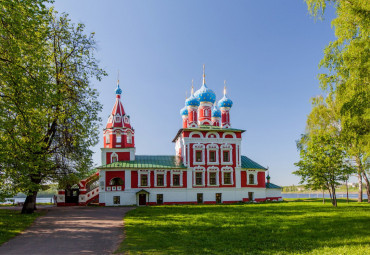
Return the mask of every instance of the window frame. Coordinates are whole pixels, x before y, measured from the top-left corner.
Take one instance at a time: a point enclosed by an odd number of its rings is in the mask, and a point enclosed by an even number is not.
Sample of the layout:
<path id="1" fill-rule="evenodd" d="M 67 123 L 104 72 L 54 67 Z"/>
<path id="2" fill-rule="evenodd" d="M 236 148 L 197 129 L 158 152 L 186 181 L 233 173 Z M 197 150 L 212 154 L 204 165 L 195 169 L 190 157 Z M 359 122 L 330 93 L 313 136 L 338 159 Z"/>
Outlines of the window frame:
<path id="1" fill-rule="evenodd" d="M 248 171 L 246 172 L 247 178 L 247 185 L 251 185 L 256 186 L 258 185 L 258 172 L 254 171 Z M 250 182 L 251 179 L 250 178 L 251 175 L 253 175 L 253 183 Z"/>
<path id="2" fill-rule="evenodd" d="M 205 146 L 203 144 L 199 144 L 199 143 L 197 144 L 193 144 L 193 148 L 192 146 L 193 152 L 193 159 L 192 161 L 193 165 L 204 165 L 205 163 Z M 196 161 L 197 158 L 195 157 L 197 156 L 196 153 L 197 151 L 201 151 L 201 161 Z"/>
<path id="3" fill-rule="evenodd" d="M 206 148 L 207 148 L 207 164 L 210 165 L 218 165 L 219 163 L 219 146 L 216 144 L 208 144 Z M 215 161 L 210 161 L 211 156 L 211 152 L 215 152 Z"/>
<path id="4" fill-rule="evenodd" d="M 138 175 L 138 187 L 148 187 L 152 186 L 150 184 L 150 171 L 146 170 L 139 170 Z M 146 186 L 141 184 L 142 182 L 142 176 L 143 176 L 146 175 L 147 180 L 147 184 Z"/>
<path id="5" fill-rule="evenodd" d="M 233 186 L 234 184 L 234 169 L 231 167 L 224 167 L 221 169 L 222 175 L 222 185 L 229 186 Z M 230 173 L 230 178 L 231 182 L 230 184 L 226 184 L 225 181 L 225 173 Z"/>
<path id="6" fill-rule="evenodd" d="M 208 186 L 210 186 L 214 187 L 215 186 L 219 186 L 219 168 L 217 167 L 209 167 L 207 170 L 207 182 Z M 215 174 L 216 175 L 215 179 L 216 177 L 216 182 L 215 184 L 211 184 L 211 174 Z"/>
<path id="7" fill-rule="evenodd" d="M 221 145 L 221 164 L 224 165 L 232 165 L 233 163 L 233 148 L 231 144 L 225 144 Z M 224 161 L 224 153 L 225 151 L 229 151 L 229 160 L 228 162 Z"/>

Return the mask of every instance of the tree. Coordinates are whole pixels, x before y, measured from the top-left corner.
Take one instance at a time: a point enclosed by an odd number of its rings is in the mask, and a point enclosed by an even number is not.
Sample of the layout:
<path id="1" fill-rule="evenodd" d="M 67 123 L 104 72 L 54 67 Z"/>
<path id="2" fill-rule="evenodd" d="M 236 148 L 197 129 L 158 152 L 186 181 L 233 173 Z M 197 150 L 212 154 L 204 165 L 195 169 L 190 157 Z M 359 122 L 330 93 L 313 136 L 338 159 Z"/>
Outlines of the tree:
<path id="1" fill-rule="evenodd" d="M 50 182 L 65 179 L 70 174 L 85 176 L 92 165 L 90 147 L 97 143 L 99 122 L 98 111 L 102 108 L 97 99 L 97 92 L 90 86 L 90 78 L 94 77 L 99 80 L 105 75 L 104 71 L 98 67 L 98 63 L 94 56 L 95 47 L 94 34 L 85 35 L 83 24 L 75 25 L 71 24 L 66 14 L 60 15 L 45 6 L 48 1 L 23 0 L 25 1 L 0 1 L 0 18 L 0 97 L 0 164 L 1 184 L 11 183 L 11 192 L 23 192 L 28 195 L 21 213 L 30 213 L 34 212 L 37 192 Z"/>
<path id="2" fill-rule="evenodd" d="M 332 3 L 336 11 L 336 17 L 331 21 L 335 31 L 336 40 L 329 43 L 324 52 L 324 57 L 321 61 L 319 66 L 324 68 L 328 71 L 319 76 L 322 89 L 332 94 L 338 104 L 341 122 L 342 132 L 342 140 L 348 153 L 356 163 L 359 186 L 359 201 L 362 201 L 362 177 L 366 181 L 368 195 L 370 192 L 368 183 L 367 170 L 365 166 L 370 154 L 370 86 L 369 82 L 370 64 L 370 2 L 366 0 L 305 0 L 312 15 L 318 18 L 323 18 L 324 12 L 328 3 Z"/>
<path id="3" fill-rule="evenodd" d="M 300 152 L 300 156 L 301 160 L 295 164 L 299 169 L 293 173 L 301 177 L 301 183 L 306 183 L 306 187 L 315 190 L 328 190 L 333 206 L 337 206 L 336 195 L 336 187 L 342 181 L 346 180 L 348 176 L 353 170 L 349 161 L 348 156 L 341 140 L 341 129 L 338 111 L 335 101 L 331 96 L 327 97 L 326 100 L 322 96 L 313 99 L 313 108 L 308 118 L 306 128 L 306 132 L 296 144 Z"/>

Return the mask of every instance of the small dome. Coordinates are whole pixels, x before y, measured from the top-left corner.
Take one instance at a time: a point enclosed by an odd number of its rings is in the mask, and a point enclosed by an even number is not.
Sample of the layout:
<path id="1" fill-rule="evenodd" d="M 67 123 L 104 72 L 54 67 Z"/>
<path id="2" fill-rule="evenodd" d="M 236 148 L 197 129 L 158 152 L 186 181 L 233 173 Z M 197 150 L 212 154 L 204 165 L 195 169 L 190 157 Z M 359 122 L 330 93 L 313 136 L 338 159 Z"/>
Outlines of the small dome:
<path id="1" fill-rule="evenodd" d="M 216 117 L 220 118 L 221 116 L 221 111 L 215 106 L 214 105 L 212 112 L 212 117 Z"/>
<path id="2" fill-rule="evenodd" d="M 214 103 L 216 99 L 216 95 L 212 90 L 207 87 L 205 83 L 204 82 L 200 89 L 196 91 L 194 95 L 198 98 L 200 102 L 211 102 L 212 104 Z"/>
<path id="3" fill-rule="evenodd" d="M 122 94 L 122 90 L 119 86 L 119 84 L 118 84 L 116 89 L 115 92 L 117 95 L 121 95 Z"/>
<path id="4" fill-rule="evenodd" d="M 193 95 L 192 95 L 185 101 L 185 105 L 188 106 L 199 106 L 200 104 L 199 99 Z"/>
<path id="5" fill-rule="evenodd" d="M 233 104 L 232 100 L 231 100 L 224 95 L 224 96 L 218 103 L 218 107 L 220 108 L 225 107 L 229 107 L 231 108 Z"/>
<path id="6" fill-rule="evenodd" d="M 180 111 L 180 113 L 182 116 L 187 115 L 188 115 L 188 110 L 186 106 L 184 106 Z"/>

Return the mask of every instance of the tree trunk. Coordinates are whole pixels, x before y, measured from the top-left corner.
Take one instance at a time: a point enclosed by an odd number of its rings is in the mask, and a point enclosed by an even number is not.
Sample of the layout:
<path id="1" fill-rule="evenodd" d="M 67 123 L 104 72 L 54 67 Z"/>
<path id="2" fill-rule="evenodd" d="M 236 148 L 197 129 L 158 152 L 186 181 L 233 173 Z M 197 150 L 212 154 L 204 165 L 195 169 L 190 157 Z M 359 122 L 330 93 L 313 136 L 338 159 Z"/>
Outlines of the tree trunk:
<path id="1" fill-rule="evenodd" d="M 358 194 L 358 202 L 362 202 L 363 197 L 362 184 L 362 172 L 363 172 L 361 160 L 357 155 L 355 158 L 355 159 L 357 166 L 358 182 L 359 187 Z"/>
<path id="2" fill-rule="evenodd" d="M 349 203 L 349 198 L 348 185 L 348 178 L 347 176 L 346 183 L 346 193 L 347 203 Z"/>
<path id="3" fill-rule="evenodd" d="M 32 214 L 36 208 L 36 203 L 37 191 L 30 191 L 26 198 L 26 199 L 23 205 L 21 213 L 24 214 Z"/>
<path id="4" fill-rule="evenodd" d="M 367 195 L 368 203 L 370 203 L 370 185 L 369 180 L 364 170 L 363 172 L 363 177 L 365 181 L 366 185 L 366 191 Z"/>
<path id="5" fill-rule="evenodd" d="M 323 192 L 323 204 L 325 204 L 325 195 L 324 197 L 325 192 L 324 194 L 324 189 L 322 190 Z"/>
<path id="6" fill-rule="evenodd" d="M 334 183 L 332 186 L 332 203 L 334 207 L 337 207 L 337 203 L 336 194 Z"/>

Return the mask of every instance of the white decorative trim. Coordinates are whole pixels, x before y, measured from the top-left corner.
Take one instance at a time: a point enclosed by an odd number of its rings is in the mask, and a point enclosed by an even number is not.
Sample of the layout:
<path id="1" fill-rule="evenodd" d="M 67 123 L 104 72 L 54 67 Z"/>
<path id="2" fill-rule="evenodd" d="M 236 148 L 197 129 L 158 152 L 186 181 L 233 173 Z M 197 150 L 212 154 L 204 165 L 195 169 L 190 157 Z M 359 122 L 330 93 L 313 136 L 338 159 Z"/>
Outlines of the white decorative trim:
<path id="1" fill-rule="evenodd" d="M 221 169 L 222 179 L 221 177 L 222 181 L 222 185 L 233 185 L 234 183 L 233 172 L 233 168 L 228 166 L 226 167 L 222 167 Z M 225 184 L 224 181 L 224 173 L 230 173 L 231 179 L 231 184 Z"/>
<path id="2" fill-rule="evenodd" d="M 197 144 L 193 144 L 193 164 L 196 165 L 204 165 L 205 163 L 205 145 L 203 144 L 199 144 L 199 143 Z M 196 153 L 197 151 L 201 151 L 202 153 L 202 161 L 198 162 L 196 160 Z"/>
<path id="3" fill-rule="evenodd" d="M 204 138 L 203 134 L 201 132 L 197 131 L 194 131 L 189 134 L 189 138 L 193 138 L 193 135 L 197 134 L 201 137 L 198 138 Z M 199 137 L 194 137 L 197 138 Z"/>
<path id="4" fill-rule="evenodd" d="M 200 123 L 198 124 L 203 125 L 212 125 L 212 121 L 207 119 L 200 121 Z"/>
<path id="5" fill-rule="evenodd" d="M 111 158 L 110 162 L 113 163 L 114 163 L 113 161 L 113 157 L 116 157 L 117 159 L 117 161 L 114 162 L 117 162 L 119 161 L 118 154 L 114 152 L 111 154 L 110 160 Z"/>
<path id="6" fill-rule="evenodd" d="M 218 144 L 209 144 L 206 146 L 207 150 L 207 164 L 210 165 L 218 165 L 219 163 L 219 148 Z M 210 159 L 210 152 L 213 151 L 214 151 L 216 156 L 216 158 L 215 162 L 211 162 Z"/>
<path id="7" fill-rule="evenodd" d="M 254 185 L 257 186 L 258 184 L 258 177 L 257 179 L 258 172 L 251 170 L 247 170 L 246 175 L 247 173 L 247 185 Z M 254 179 L 254 183 L 252 184 L 250 182 L 250 178 L 249 178 L 252 173 Z"/>
<path id="8" fill-rule="evenodd" d="M 173 187 L 183 187 L 183 171 L 179 170 L 173 170 L 171 171 L 170 180 L 170 186 Z M 180 185 L 178 186 L 174 186 L 173 181 L 173 176 L 176 175 L 180 175 Z"/>
<path id="9" fill-rule="evenodd" d="M 221 147 L 221 164 L 224 165 L 232 165 L 233 163 L 233 148 L 231 144 L 222 144 Z M 229 157 L 230 161 L 229 162 L 225 162 L 224 160 L 223 153 L 225 151 L 229 151 Z"/>
<path id="10" fill-rule="evenodd" d="M 138 173 L 138 187 L 150 187 L 150 171 L 148 170 L 139 170 Z M 147 175 L 147 186 L 142 186 L 141 183 L 141 175 Z"/>
<path id="11" fill-rule="evenodd" d="M 207 138 L 220 138 L 219 134 L 216 132 L 207 132 L 206 137 Z M 210 136 L 213 135 L 214 135 L 214 137 Z"/>
<path id="12" fill-rule="evenodd" d="M 204 186 L 205 184 L 205 168 L 203 167 L 194 167 L 193 170 L 193 186 Z M 202 173 L 202 185 L 197 185 L 196 182 L 196 173 Z"/>
<path id="13" fill-rule="evenodd" d="M 237 138 L 235 133 L 233 132 L 224 132 L 222 138 L 226 138 L 226 135 L 231 135 L 234 137 L 232 138 Z"/>
<path id="14" fill-rule="evenodd" d="M 155 170 L 154 173 L 154 187 L 166 187 L 167 185 L 167 171 L 165 170 Z M 158 174 L 159 174 L 163 175 L 164 179 L 163 182 L 163 186 L 158 186 L 157 183 L 157 178 Z"/>
<path id="15" fill-rule="evenodd" d="M 208 186 L 219 186 L 219 168 L 217 167 L 208 167 L 207 172 L 207 180 Z M 210 182 L 210 173 L 216 173 L 216 183 L 215 185 L 211 185 Z"/>

